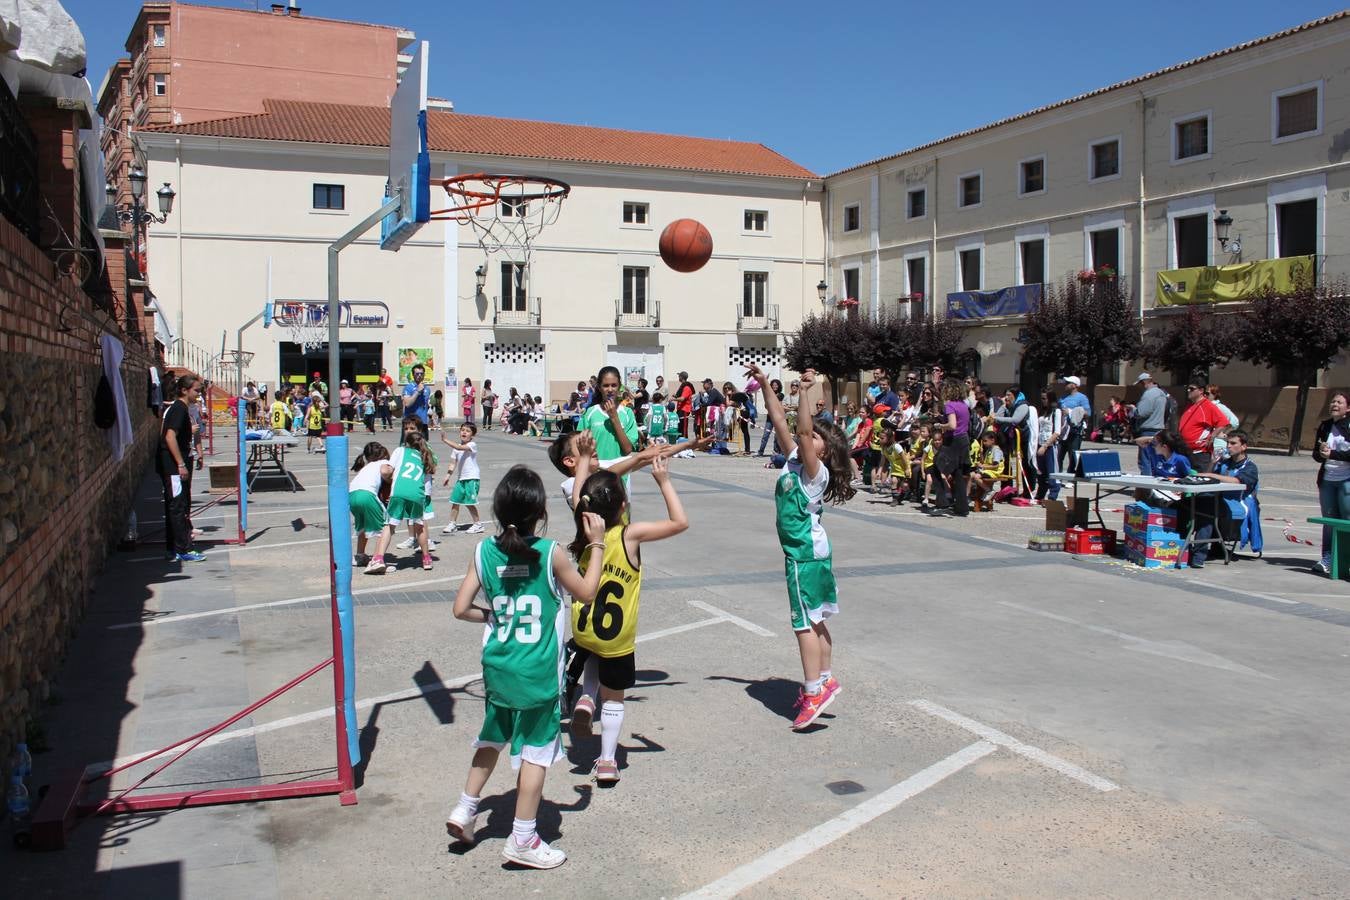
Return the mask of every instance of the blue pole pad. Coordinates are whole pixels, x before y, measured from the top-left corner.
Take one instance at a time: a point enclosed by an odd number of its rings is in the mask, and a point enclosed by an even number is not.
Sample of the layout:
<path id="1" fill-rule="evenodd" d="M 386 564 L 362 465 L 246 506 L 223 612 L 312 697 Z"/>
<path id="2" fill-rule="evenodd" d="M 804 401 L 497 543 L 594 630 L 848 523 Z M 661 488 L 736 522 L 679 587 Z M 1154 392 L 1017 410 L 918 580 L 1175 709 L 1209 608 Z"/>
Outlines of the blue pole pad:
<path id="1" fill-rule="evenodd" d="M 248 492 L 247 477 L 247 470 L 248 452 L 246 436 L 246 428 L 242 417 L 239 413 L 237 401 L 236 412 L 238 429 L 239 447 L 238 470 L 239 492 L 238 501 L 240 530 L 245 533 L 247 529 L 247 496 Z"/>
<path id="2" fill-rule="evenodd" d="M 347 478 L 348 438 L 344 435 L 326 436 L 326 467 L 327 473 L 330 546 L 334 568 L 334 585 L 341 635 L 341 649 L 344 673 L 344 718 L 352 766 L 361 763 L 361 755 L 355 705 L 354 612 L 351 590 L 352 572 L 352 528 Z"/>

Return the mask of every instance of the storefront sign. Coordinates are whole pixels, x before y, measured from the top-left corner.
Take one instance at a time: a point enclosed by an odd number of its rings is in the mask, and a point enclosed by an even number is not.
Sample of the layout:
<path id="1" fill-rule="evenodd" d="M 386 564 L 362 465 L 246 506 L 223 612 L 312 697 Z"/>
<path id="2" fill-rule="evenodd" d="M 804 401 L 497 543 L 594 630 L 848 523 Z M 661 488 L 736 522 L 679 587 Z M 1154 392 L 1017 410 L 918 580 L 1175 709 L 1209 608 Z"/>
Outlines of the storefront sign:
<path id="1" fill-rule="evenodd" d="M 381 301 L 363 300 L 339 301 L 340 327 L 359 328 L 388 328 L 390 314 L 387 305 Z M 273 320 L 283 326 L 294 322 L 312 326 L 327 325 L 328 318 L 326 301 L 285 299 L 273 301 Z"/>

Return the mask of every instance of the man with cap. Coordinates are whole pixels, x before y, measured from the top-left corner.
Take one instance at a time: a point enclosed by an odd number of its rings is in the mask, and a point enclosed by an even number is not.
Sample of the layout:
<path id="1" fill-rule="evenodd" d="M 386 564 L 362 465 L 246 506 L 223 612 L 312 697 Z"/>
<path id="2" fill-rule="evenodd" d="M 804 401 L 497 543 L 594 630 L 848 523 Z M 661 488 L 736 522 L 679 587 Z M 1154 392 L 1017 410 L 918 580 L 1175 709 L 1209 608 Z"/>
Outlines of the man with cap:
<path id="1" fill-rule="evenodd" d="M 1060 407 L 1070 422 L 1068 438 L 1060 444 L 1060 471 L 1069 472 L 1074 471 L 1077 453 L 1080 449 L 1083 435 L 1092 422 L 1092 414 L 1090 400 L 1080 391 L 1081 379 L 1077 376 L 1070 375 L 1059 378 L 1065 392 L 1060 398 Z"/>
<path id="2" fill-rule="evenodd" d="M 346 423 L 346 429 L 349 433 L 353 430 L 356 412 L 355 407 L 355 394 L 347 379 L 342 379 L 340 383 L 339 400 L 341 420 Z"/>
<path id="3" fill-rule="evenodd" d="M 1149 373 L 1145 372 L 1139 375 L 1135 383 L 1143 386 L 1143 391 L 1136 405 L 1134 429 L 1135 441 L 1139 448 L 1138 461 L 1140 474 L 1152 476 L 1156 453 L 1153 443 L 1154 436 L 1167 428 L 1168 394 L 1158 386 Z"/>
<path id="4" fill-rule="evenodd" d="M 308 393 L 312 394 L 316 391 L 326 398 L 328 395 L 328 387 L 321 377 L 320 372 L 316 371 L 313 374 L 313 379 L 309 387 Z"/>

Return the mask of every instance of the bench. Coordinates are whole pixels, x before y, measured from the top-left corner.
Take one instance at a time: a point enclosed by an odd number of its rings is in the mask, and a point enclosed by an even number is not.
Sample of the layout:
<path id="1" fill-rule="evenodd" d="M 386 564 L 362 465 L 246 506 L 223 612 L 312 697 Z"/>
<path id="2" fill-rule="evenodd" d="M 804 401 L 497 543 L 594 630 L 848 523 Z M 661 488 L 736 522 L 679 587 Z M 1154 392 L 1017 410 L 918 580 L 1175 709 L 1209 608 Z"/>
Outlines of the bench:
<path id="1" fill-rule="evenodd" d="M 1335 580 L 1350 580 L 1350 520 L 1327 517 L 1311 517 L 1306 520 L 1312 524 L 1322 525 L 1331 529 L 1331 550 L 1330 579 Z"/>

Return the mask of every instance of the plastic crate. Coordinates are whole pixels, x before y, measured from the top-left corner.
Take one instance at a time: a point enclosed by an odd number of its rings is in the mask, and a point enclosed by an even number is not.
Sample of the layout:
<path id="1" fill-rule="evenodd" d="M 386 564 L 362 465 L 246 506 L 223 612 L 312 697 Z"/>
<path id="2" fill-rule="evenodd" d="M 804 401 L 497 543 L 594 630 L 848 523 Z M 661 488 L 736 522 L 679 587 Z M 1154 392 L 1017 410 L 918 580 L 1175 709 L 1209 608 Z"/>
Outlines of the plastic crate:
<path id="1" fill-rule="evenodd" d="M 1115 531 L 1106 529 L 1073 527 L 1065 531 L 1064 548 L 1066 552 L 1081 555 L 1114 555 L 1117 538 Z"/>

